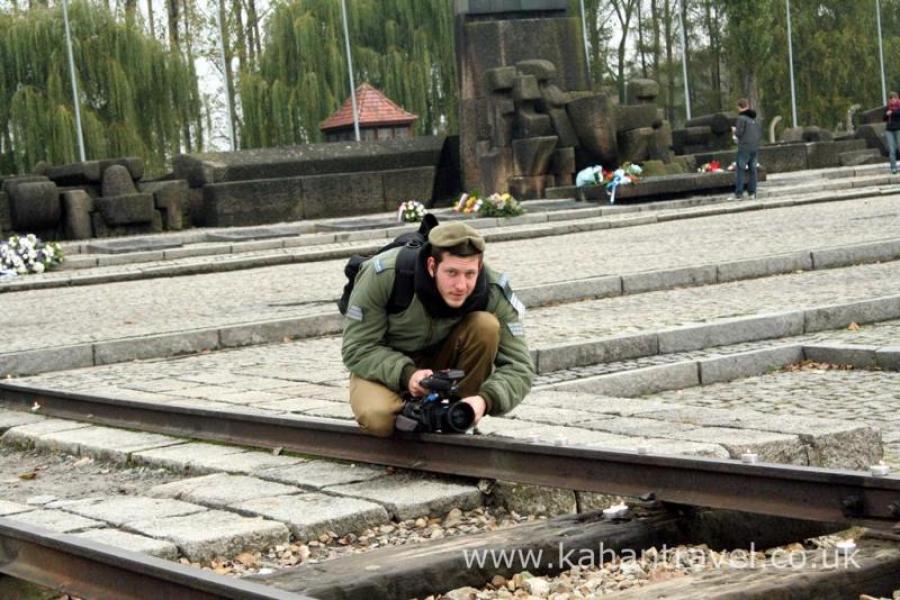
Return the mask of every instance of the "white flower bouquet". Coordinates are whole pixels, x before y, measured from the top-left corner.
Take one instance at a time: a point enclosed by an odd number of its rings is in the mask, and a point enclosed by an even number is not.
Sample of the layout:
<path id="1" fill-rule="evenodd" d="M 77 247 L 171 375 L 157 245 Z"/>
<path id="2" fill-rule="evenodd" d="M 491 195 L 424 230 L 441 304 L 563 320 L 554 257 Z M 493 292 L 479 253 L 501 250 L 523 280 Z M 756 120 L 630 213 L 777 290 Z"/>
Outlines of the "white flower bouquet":
<path id="1" fill-rule="evenodd" d="M 13 235 L 6 241 L 0 241 L 0 278 L 8 278 L 31 273 L 42 273 L 63 261 L 63 254 L 59 244 L 52 242 L 44 242 L 32 234 L 23 236 Z"/>
<path id="2" fill-rule="evenodd" d="M 421 222 L 427 212 L 425 207 L 421 202 L 414 200 L 410 200 L 401 203 L 398 208 L 398 221 L 409 223 Z"/>

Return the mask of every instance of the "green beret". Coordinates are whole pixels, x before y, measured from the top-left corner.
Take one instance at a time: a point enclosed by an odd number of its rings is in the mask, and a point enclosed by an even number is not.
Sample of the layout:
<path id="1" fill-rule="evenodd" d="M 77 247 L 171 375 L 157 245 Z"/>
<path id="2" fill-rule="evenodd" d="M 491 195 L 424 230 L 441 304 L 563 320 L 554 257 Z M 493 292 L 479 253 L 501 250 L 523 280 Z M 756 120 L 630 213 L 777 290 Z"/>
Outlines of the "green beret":
<path id="1" fill-rule="evenodd" d="M 465 223 L 455 221 L 441 224 L 433 228 L 429 233 L 428 240 L 433 247 L 449 250 L 453 254 L 459 256 L 466 256 L 484 253 L 485 242 L 477 230 Z"/>

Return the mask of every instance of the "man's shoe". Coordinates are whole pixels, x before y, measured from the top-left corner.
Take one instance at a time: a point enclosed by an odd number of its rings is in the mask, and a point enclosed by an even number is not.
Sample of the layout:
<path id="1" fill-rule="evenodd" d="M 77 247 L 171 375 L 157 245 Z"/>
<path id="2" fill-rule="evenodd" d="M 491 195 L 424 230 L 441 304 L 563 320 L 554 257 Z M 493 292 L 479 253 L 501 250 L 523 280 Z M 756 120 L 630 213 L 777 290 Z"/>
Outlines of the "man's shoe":
<path id="1" fill-rule="evenodd" d="M 743 195 L 741 194 L 735 194 L 734 197 L 735 200 L 741 200 Z"/>
<path id="2" fill-rule="evenodd" d="M 753 193 L 749 195 L 749 200 L 755 201 L 756 199 L 757 201 L 757 197 L 756 193 Z"/>

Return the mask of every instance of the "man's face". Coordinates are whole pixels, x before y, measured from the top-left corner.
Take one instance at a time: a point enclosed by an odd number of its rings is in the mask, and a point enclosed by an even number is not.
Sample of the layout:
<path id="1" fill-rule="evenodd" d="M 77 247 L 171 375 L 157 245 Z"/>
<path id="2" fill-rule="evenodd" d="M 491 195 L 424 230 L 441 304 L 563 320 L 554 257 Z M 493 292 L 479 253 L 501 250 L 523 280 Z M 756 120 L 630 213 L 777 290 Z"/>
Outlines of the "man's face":
<path id="1" fill-rule="evenodd" d="M 433 257 L 428 257 L 427 262 L 428 273 L 435 279 L 437 290 L 447 305 L 453 308 L 461 307 L 474 290 L 481 265 L 481 257 L 477 255 L 462 257 L 445 254 L 443 260 L 438 264 Z"/>

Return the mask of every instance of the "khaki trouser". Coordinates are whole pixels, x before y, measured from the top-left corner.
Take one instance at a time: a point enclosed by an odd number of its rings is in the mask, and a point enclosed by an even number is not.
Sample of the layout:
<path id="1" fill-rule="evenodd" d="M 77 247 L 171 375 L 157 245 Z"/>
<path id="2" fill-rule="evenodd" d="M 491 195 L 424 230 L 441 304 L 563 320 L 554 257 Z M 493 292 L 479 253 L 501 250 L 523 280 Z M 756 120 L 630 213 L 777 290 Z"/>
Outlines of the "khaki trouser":
<path id="1" fill-rule="evenodd" d="M 455 327 L 441 345 L 436 354 L 412 356 L 417 368 L 437 370 L 448 368 L 462 369 L 467 374 L 459 383 L 461 397 L 476 395 L 485 379 L 491 374 L 498 350 L 500 334 L 500 325 L 493 313 L 478 311 L 467 315 Z M 403 407 L 404 401 L 398 393 L 379 383 L 351 375 L 349 386 L 351 407 L 361 429 L 370 434 L 381 437 L 387 437 L 393 433 L 395 417 Z"/>

